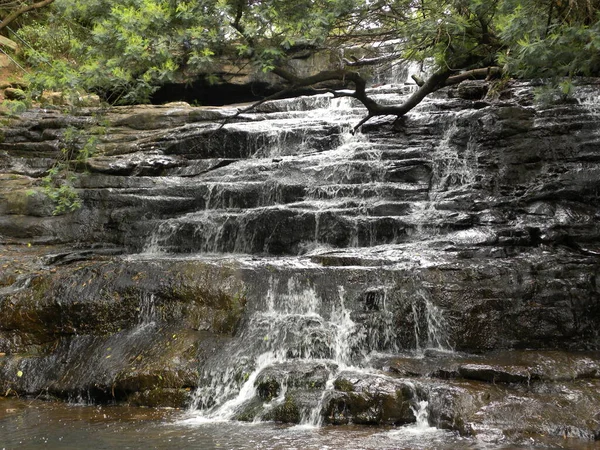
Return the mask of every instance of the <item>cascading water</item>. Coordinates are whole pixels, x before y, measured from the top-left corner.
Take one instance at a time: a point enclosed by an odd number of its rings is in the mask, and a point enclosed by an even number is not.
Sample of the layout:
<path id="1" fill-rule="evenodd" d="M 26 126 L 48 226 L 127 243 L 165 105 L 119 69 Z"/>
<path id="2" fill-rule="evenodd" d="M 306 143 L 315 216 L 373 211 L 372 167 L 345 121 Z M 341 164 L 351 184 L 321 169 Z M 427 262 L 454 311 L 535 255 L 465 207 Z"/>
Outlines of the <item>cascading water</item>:
<path id="1" fill-rule="evenodd" d="M 235 173 L 236 186 L 217 172 L 204 176 L 203 209 L 161 222 L 147 242 L 146 251 L 218 253 L 268 253 L 279 244 L 273 240 L 282 230 L 264 231 L 286 218 L 291 239 L 298 241 L 295 252 L 316 255 L 339 246 L 360 248 L 403 241 L 407 222 L 419 223 L 419 211 L 396 201 L 397 196 L 420 196 L 429 179 L 427 172 L 411 172 L 412 154 L 370 140 L 366 135 L 350 133 L 351 126 L 363 112 L 352 100 L 318 97 L 311 100 L 315 109 L 304 113 L 300 129 L 294 115 L 297 102 L 282 100 L 274 107 L 286 113 L 270 112 L 269 129 L 260 121 L 225 126 L 254 135 L 252 157 L 244 165 L 228 165 L 227 177 Z M 263 305 L 248 313 L 236 337 L 217 355 L 211 356 L 204 366 L 192 406 L 193 416 L 189 421 L 250 420 L 269 420 L 294 405 L 294 422 L 309 427 L 320 426 L 324 412 L 334 402 L 347 375 L 360 384 L 363 377 L 374 377 L 381 382 L 387 378 L 371 366 L 384 355 L 397 353 L 401 347 L 389 293 L 395 287 L 385 282 L 361 294 L 362 307 L 356 308 L 356 291 L 349 299 L 344 283 L 325 294 L 300 275 L 285 276 L 275 273 L 258 303 Z M 414 330 L 417 354 L 428 348 L 450 350 L 444 331 L 446 324 L 441 310 L 417 289 L 412 301 L 415 319 Z M 379 89 L 372 93 L 388 103 L 407 93 Z M 410 397 L 418 411 L 416 388 L 410 384 Z M 277 182 L 271 171 L 285 176 L 285 184 Z M 449 143 L 453 132 L 449 129 L 446 139 Z M 275 218 L 263 222 L 262 215 Z M 319 129 L 330 130 L 325 137 Z"/>
<path id="2" fill-rule="evenodd" d="M 442 352 L 452 352 L 453 349 L 448 336 L 449 325 L 442 309 L 431 301 L 431 296 L 427 290 L 422 285 L 422 280 L 417 279 L 409 283 L 410 287 L 407 293 L 410 299 L 412 319 L 414 326 L 415 350 L 418 355 L 423 355 L 426 350 L 434 350 Z"/>
<path id="3" fill-rule="evenodd" d="M 416 420 L 415 426 L 419 429 L 429 429 L 429 413 L 427 408 L 428 406 L 428 401 L 422 400 L 417 403 L 414 407 L 410 406 L 415 416 Z"/>
<path id="4" fill-rule="evenodd" d="M 376 373 L 368 368 L 370 355 L 374 352 L 391 351 L 395 349 L 394 333 L 384 299 L 380 304 L 378 318 L 359 324 L 352 319 L 344 288 L 340 286 L 335 297 L 323 298 L 310 283 L 303 282 L 294 276 L 284 281 L 273 276 L 268 291 L 265 295 L 265 308 L 252 314 L 245 325 L 242 332 L 226 350 L 207 365 L 208 369 L 202 373 L 202 387 L 196 392 L 193 410 L 199 410 L 190 421 L 225 420 L 240 418 L 258 420 L 284 401 L 289 387 L 300 383 L 298 374 L 317 370 L 319 374 L 314 384 L 321 387 L 300 410 L 299 424 L 306 426 L 319 426 L 322 422 L 322 410 L 338 374 L 343 371 L 350 370 L 365 373 Z M 255 400 L 265 386 L 275 387 L 268 402 L 257 408 Z"/>
<path id="5" fill-rule="evenodd" d="M 464 186 L 472 183 L 476 180 L 477 162 L 477 156 L 472 138 L 468 139 L 466 145 L 462 145 L 460 141 L 464 131 L 460 129 L 456 123 L 452 123 L 447 128 L 439 145 L 437 155 L 433 163 L 434 186 L 440 191 L 446 190 L 452 186 Z M 459 140 L 458 144 L 455 140 Z"/>

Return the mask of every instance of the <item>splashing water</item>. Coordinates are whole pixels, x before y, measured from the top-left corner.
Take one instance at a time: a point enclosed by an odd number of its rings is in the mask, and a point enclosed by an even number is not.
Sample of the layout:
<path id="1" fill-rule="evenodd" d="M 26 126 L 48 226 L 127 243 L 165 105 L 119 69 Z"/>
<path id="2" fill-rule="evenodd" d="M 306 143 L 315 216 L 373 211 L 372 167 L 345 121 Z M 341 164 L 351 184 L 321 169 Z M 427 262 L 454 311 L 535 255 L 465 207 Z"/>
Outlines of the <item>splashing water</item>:
<path id="1" fill-rule="evenodd" d="M 201 386 L 195 394 L 193 408 L 199 410 L 195 416 L 188 420 L 193 422 L 231 420 L 239 416 L 257 395 L 257 386 L 266 369 L 288 365 L 320 363 L 327 372 L 324 389 L 315 403 L 301 411 L 301 425 L 310 427 L 320 426 L 322 422 L 321 412 L 329 391 L 334 390 L 334 382 L 340 371 L 350 367 L 357 368 L 364 364 L 370 353 L 381 349 L 382 339 L 371 339 L 364 326 L 353 321 L 347 303 L 345 290 L 340 286 L 334 298 L 324 298 L 318 294 L 313 286 L 294 277 L 284 280 L 272 276 L 265 298 L 265 310 L 253 313 L 241 334 L 222 354 L 217 356 L 206 366 L 211 368 L 202 374 Z M 288 383 L 287 374 L 279 383 L 279 389 L 276 398 L 262 406 L 262 410 L 254 414 L 254 420 L 258 420 L 270 409 L 284 401 Z M 387 324 L 385 317 L 382 323 Z"/>
<path id="2" fill-rule="evenodd" d="M 447 331 L 449 327 L 446 319 L 441 308 L 433 304 L 428 293 L 423 289 L 416 289 L 414 293 L 414 298 L 411 304 L 414 323 L 414 330 L 417 354 L 422 354 L 425 350 L 430 349 L 446 352 L 452 352 L 453 350 Z"/>
<path id="3" fill-rule="evenodd" d="M 415 407 L 411 406 L 411 409 L 416 419 L 415 427 L 419 429 L 426 429 L 430 428 L 428 418 L 429 420 L 428 401 L 423 400 L 418 402 L 418 403 Z"/>

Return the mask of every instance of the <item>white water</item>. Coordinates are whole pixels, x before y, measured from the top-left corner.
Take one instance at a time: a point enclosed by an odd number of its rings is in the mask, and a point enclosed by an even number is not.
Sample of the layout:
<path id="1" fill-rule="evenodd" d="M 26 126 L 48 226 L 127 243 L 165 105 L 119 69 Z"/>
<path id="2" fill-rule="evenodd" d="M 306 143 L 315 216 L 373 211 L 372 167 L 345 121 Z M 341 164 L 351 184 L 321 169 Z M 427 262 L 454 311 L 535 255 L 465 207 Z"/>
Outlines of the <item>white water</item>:
<path id="1" fill-rule="evenodd" d="M 320 198 L 319 192 L 325 192 L 340 184 L 349 184 L 353 187 L 374 181 L 381 182 L 390 163 L 379 161 L 379 151 L 360 133 L 352 133 L 352 127 L 366 112 L 350 98 L 336 98 L 326 95 L 290 100 L 282 100 L 270 103 L 263 119 L 225 125 L 225 129 L 248 136 L 246 143 L 248 155 L 243 164 L 232 164 L 224 174 L 218 171 L 204 175 L 199 183 L 204 186 L 203 199 L 204 209 L 155 223 L 145 242 L 143 253 L 158 254 L 175 252 L 210 253 L 252 253 L 262 250 L 260 242 L 254 243 L 253 231 L 246 233 L 247 223 L 270 208 L 286 209 L 284 194 L 285 187 L 273 181 L 278 177 L 286 179 L 288 183 L 304 185 L 307 193 L 305 205 L 289 205 L 315 215 L 315 226 L 312 241 L 302 245 L 307 248 L 320 242 L 320 211 L 336 212 L 336 204 L 330 202 L 310 204 L 310 199 L 318 200 L 331 199 L 328 195 Z M 366 172 L 379 174 L 377 180 L 363 179 Z M 354 155 L 362 152 L 363 156 L 355 161 Z M 173 180 L 185 186 L 186 180 Z M 251 200 L 256 192 L 259 201 Z M 183 241 L 179 236 L 188 236 Z"/>
<path id="2" fill-rule="evenodd" d="M 334 387 L 334 382 L 340 371 L 352 368 L 353 372 L 372 373 L 371 369 L 363 367 L 371 353 L 383 349 L 375 346 L 381 341 L 393 349 L 393 330 L 385 330 L 385 339 L 369 337 L 370 330 L 357 325 L 352 319 L 344 288 L 339 286 L 337 294 L 324 299 L 311 284 L 294 277 L 284 280 L 272 277 L 265 298 L 265 310 L 254 312 L 241 336 L 236 339 L 237 344 L 227 349 L 227 354 L 208 372 L 204 374 L 206 382 L 196 393 L 193 409 L 198 408 L 185 422 L 190 424 L 234 419 L 257 394 L 257 381 L 266 369 L 293 364 L 320 364 L 328 370 L 328 376 L 325 385 L 316 403 L 302 411 L 300 425 L 306 427 L 320 426 L 322 422 L 321 411 L 328 394 Z M 276 398 L 265 404 L 254 417 L 258 419 L 274 406 L 284 401 L 288 382 L 285 378 Z M 386 314 L 379 327 L 391 325 Z M 384 300 L 380 307 L 385 311 L 386 305 Z"/>
<path id="3" fill-rule="evenodd" d="M 206 187 L 203 199 L 204 209 L 158 223 L 144 250 L 149 253 L 178 250 L 207 253 L 255 253 L 264 250 L 250 221 L 259 214 L 286 209 L 304 217 L 314 217 L 314 228 L 299 246 L 308 252 L 329 245 L 332 231 L 338 222 L 326 223 L 326 214 L 334 214 L 348 230 L 348 246 L 377 246 L 380 239 L 400 243 L 405 235 L 404 219 L 393 215 L 383 218 L 387 221 L 382 234 L 380 226 L 381 216 L 368 213 L 377 205 L 369 197 L 392 201 L 398 190 L 408 193 L 424 189 L 423 183 L 390 183 L 385 180 L 394 163 L 383 157 L 384 152 L 398 150 L 373 143 L 361 133 L 351 134 L 350 129 L 365 112 L 351 100 L 319 97 L 304 100 L 307 105 L 298 106 L 298 101 L 283 100 L 264 107 L 263 117 L 249 122 L 229 124 L 225 127 L 248 134 L 248 159 L 242 164 L 233 164 L 223 173 L 216 172 L 201 178 Z M 388 304 L 387 293 L 394 286 L 379 286 L 377 294 L 377 309 L 364 311 L 349 303 L 343 285 L 334 292 L 319 291 L 307 280 L 292 276 L 287 278 L 273 276 L 263 298 L 264 304 L 245 318 L 241 333 L 219 354 L 208 361 L 193 402 L 193 412 L 187 423 L 232 420 L 252 409 L 252 418 L 259 420 L 287 399 L 288 379 L 280 375 L 289 367 L 321 365 L 326 374 L 316 398 L 300 406 L 300 426 L 311 428 L 321 426 L 323 409 L 341 370 L 380 376 L 370 365 L 371 355 L 398 352 L 397 325 Z M 450 349 L 443 329 L 446 324 L 441 311 L 424 296 L 413 300 L 414 315 L 425 314 L 414 321 L 418 352 L 427 348 Z M 306 188 L 302 201 L 286 200 L 282 185 L 276 184 L 273 172 L 284 175 L 289 182 Z M 275 398 L 259 403 L 257 388 L 270 375 L 279 383 Z M 235 192 L 234 181 L 251 190 L 262 185 L 262 191 L 247 205 L 242 206 L 249 191 Z M 398 102 L 398 96 L 386 89 L 373 93 L 388 101 Z M 455 150 L 454 154 L 439 167 L 449 173 L 454 171 Z M 449 148 L 454 130 L 448 130 L 446 142 Z M 358 324 L 353 318 L 352 311 L 364 316 Z M 334 139 L 322 148 L 320 139 Z M 302 110 L 301 116 L 293 113 L 296 107 Z"/>
<path id="4" fill-rule="evenodd" d="M 422 399 L 415 407 L 411 407 L 416 419 L 415 428 L 420 429 L 430 429 L 429 422 L 429 413 L 427 408 L 428 406 L 428 402 Z"/>
<path id="5" fill-rule="evenodd" d="M 437 306 L 431 301 L 429 293 L 425 289 L 415 286 L 413 300 L 411 304 L 414 323 L 414 330 L 417 354 L 423 354 L 425 350 L 431 349 L 444 352 L 452 352 L 453 348 L 448 337 L 447 331 L 449 326 L 441 308 Z M 425 324 L 425 329 L 422 328 Z"/>
<path id="6" fill-rule="evenodd" d="M 470 137 L 466 146 L 455 142 L 460 133 L 466 131 L 459 129 L 455 121 L 448 126 L 440 142 L 436 151 L 436 157 L 433 161 L 433 184 L 438 191 L 444 191 L 453 186 L 463 186 L 471 184 L 476 181 L 478 162 L 475 144 Z"/>

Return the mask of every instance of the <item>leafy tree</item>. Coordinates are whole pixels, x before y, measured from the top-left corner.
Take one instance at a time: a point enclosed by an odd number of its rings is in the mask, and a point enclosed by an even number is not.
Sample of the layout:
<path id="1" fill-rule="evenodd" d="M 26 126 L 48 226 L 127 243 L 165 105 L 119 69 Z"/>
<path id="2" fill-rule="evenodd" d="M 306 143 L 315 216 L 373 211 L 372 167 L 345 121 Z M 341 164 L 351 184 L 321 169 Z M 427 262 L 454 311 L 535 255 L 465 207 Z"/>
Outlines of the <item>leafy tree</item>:
<path id="1" fill-rule="evenodd" d="M 486 77 L 503 73 L 508 76 L 562 80 L 561 87 L 566 94 L 572 88 L 568 78 L 580 75 L 597 76 L 600 72 L 600 0 L 198 0 L 83 0 L 56 0 L 48 9 L 47 21 L 23 27 L 20 32 L 34 47 L 25 51 L 30 63 L 40 65 L 35 84 L 41 89 L 68 87 L 95 91 L 113 103 L 145 102 L 160 85 L 175 79 L 194 78 L 200 73 L 211 74 L 214 82 L 220 59 L 227 58 L 255 65 L 256 69 L 276 74 L 290 85 L 281 95 L 288 94 L 300 87 L 323 87 L 323 83 L 333 81 L 355 89 L 350 93 L 334 93 L 355 97 L 365 105 L 368 119 L 377 115 L 388 114 L 400 116 L 411 110 L 427 95 L 442 87 L 473 77 Z M 366 88 L 373 66 L 403 61 L 426 62 L 433 74 L 421 82 L 419 90 L 402 105 L 380 105 L 368 96 Z M 339 55 L 339 68 L 306 76 L 295 71 L 293 61 L 297 56 L 323 51 Z M 60 45 L 52 45 L 44 35 L 44 29 L 54 29 L 51 34 L 65 37 Z M 360 52 L 348 55 L 350 48 L 361 48 Z"/>

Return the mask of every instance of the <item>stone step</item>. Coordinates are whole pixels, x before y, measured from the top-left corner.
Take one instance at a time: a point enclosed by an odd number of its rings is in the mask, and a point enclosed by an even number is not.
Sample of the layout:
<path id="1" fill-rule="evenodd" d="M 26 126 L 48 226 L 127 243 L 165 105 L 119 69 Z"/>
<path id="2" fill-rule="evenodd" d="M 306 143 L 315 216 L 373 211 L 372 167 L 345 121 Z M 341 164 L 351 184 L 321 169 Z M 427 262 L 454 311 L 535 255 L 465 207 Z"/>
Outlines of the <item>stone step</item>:
<path id="1" fill-rule="evenodd" d="M 404 243 L 418 238 L 421 233 L 433 234 L 462 229 L 472 225 L 468 216 L 444 212 L 435 212 L 430 216 L 423 216 L 419 210 L 413 214 L 405 203 L 382 203 L 371 206 L 372 216 L 365 215 L 361 208 L 343 202 L 334 204 L 334 208 L 325 209 L 322 203 L 311 203 L 233 211 L 208 210 L 201 213 L 193 213 L 174 219 L 142 223 L 136 236 L 137 246 L 141 246 L 150 252 L 185 253 L 222 253 L 279 254 L 302 254 L 316 246 L 330 246 L 335 248 L 354 247 L 369 247 L 384 244 Z M 142 245 L 139 236 L 148 236 Z"/>
<path id="2" fill-rule="evenodd" d="M 386 367 L 389 372 L 402 376 L 473 380 L 491 383 L 514 383 L 551 382 L 569 381 L 577 379 L 600 379 L 600 352 L 580 352 L 529 350 L 502 350 L 476 355 L 430 350 L 425 352 L 425 357 L 415 357 L 410 355 L 380 361 L 380 367 Z"/>
<path id="3" fill-rule="evenodd" d="M 158 183 L 153 187 L 140 183 L 139 187 L 107 189 L 89 188 L 98 184 L 89 179 L 83 183 L 82 197 L 88 202 L 108 204 L 112 209 L 153 205 L 150 212 L 165 214 L 171 216 L 188 213 L 194 210 L 237 210 L 288 204 L 294 204 L 293 208 L 313 210 L 339 208 L 335 203 L 348 202 L 348 208 L 355 208 L 367 215 L 406 215 L 406 201 L 423 201 L 427 199 L 427 190 L 420 185 L 399 183 L 378 183 L 343 185 L 325 185 L 310 187 L 300 184 L 252 181 L 233 183 L 210 182 L 206 183 L 191 183 L 184 180 L 175 180 L 171 183 Z"/>
<path id="4" fill-rule="evenodd" d="M 222 168 L 211 171 L 202 176 L 202 181 L 211 182 L 234 182 L 259 181 L 270 182 L 275 179 L 285 178 L 287 182 L 297 182 L 307 186 L 317 186 L 325 184 L 364 184 L 380 182 L 401 183 L 417 183 L 428 188 L 432 174 L 432 170 L 429 162 L 422 160 L 412 159 L 404 161 L 354 160 L 345 159 L 343 154 L 333 153 L 325 156 L 319 155 L 310 155 L 300 159 L 265 159 L 245 161 Z"/>
<path id="5" fill-rule="evenodd" d="M 214 129 L 187 127 L 163 138 L 159 145 L 166 155 L 179 155 L 191 159 L 218 158 L 248 158 L 256 155 L 270 157 L 294 154 L 309 151 L 322 151 L 335 148 L 340 145 L 344 131 L 342 126 L 335 124 L 319 123 L 313 124 L 294 121 L 294 126 L 283 127 L 279 128 L 276 124 L 256 122 L 231 125 Z"/>

